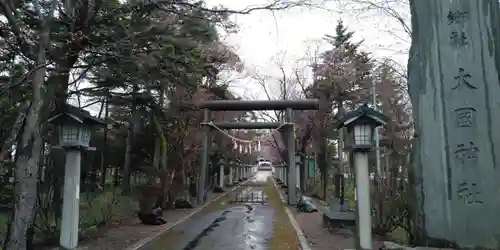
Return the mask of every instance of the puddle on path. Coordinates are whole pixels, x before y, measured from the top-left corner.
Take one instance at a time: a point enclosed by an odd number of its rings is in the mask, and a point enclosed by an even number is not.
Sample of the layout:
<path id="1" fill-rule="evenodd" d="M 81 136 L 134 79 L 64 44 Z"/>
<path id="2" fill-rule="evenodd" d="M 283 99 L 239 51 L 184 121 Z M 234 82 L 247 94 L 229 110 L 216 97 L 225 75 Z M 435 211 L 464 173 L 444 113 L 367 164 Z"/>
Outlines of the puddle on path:
<path id="1" fill-rule="evenodd" d="M 273 219 L 275 211 L 269 204 L 252 204 L 236 203 L 222 211 L 201 213 L 176 226 L 153 242 L 140 249 L 143 250 L 267 250 L 273 231 Z M 239 194 L 248 195 L 261 196 L 266 197 L 262 193 L 262 187 L 255 186 L 246 188 Z M 256 182 L 264 183 L 269 173 L 265 173 L 261 176 L 257 174 Z"/>
<path id="2" fill-rule="evenodd" d="M 223 211 L 208 213 L 191 220 L 189 220 L 175 227 L 155 241 L 142 248 L 141 250 L 235 250 L 264 250 L 268 249 L 268 242 L 272 236 L 274 209 L 267 205 L 253 205 L 243 204 L 230 207 Z"/>

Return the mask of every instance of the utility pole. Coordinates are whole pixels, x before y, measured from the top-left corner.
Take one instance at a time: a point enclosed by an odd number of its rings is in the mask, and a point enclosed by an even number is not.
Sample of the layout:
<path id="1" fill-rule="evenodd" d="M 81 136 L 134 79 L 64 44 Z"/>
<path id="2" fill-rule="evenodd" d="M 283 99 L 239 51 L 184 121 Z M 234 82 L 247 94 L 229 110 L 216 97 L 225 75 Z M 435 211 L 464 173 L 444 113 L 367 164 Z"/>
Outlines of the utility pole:
<path id="1" fill-rule="evenodd" d="M 376 160 L 376 164 L 377 174 L 381 179 L 383 176 L 383 174 L 381 169 L 380 154 L 380 142 L 379 127 L 377 127 L 374 129 L 375 135 L 375 142 Z M 373 81 L 372 87 L 373 107 L 376 110 L 380 112 L 382 112 L 383 111 L 379 110 L 378 109 L 376 98 L 376 81 Z"/>

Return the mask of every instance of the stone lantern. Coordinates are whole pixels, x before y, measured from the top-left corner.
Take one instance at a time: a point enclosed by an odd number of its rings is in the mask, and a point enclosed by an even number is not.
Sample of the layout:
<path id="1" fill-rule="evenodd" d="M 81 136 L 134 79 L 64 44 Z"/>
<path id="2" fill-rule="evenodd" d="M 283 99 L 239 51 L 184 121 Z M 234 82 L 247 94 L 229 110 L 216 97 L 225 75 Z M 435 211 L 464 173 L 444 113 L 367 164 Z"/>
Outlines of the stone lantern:
<path id="1" fill-rule="evenodd" d="M 92 116 L 89 112 L 74 106 L 67 104 L 57 111 L 47 120 L 56 127 L 59 138 L 59 146 L 66 150 L 65 170 L 64 179 L 63 207 L 60 240 L 60 246 L 66 249 L 75 249 L 78 244 L 79 205 L 81 161 L 81 151 L 94 149 L 89 147 L 92 131 L 97 126 L 105 126 L 106 123 L 100 119 Z"/>
<path id="2" fill-rule="evenodd" d="M 386 124 L 388 118 L 381 113 L 365 105 L 364 105 L 354 111 L 347 114 L 339 121 L 338 128 L 347 127 L 348 134 L 348 138 L 353 155 L 355 171 L 356 185 L 356 196 L 358 227 L 358 233 L 359 245 L 361 249 L 372 249 L 371 218 L 370 189 L 369 191 L 370 183 L 368 164 L 368 152 L 373 148 L 374 142 L 374 131 L 376 127 Z"/>

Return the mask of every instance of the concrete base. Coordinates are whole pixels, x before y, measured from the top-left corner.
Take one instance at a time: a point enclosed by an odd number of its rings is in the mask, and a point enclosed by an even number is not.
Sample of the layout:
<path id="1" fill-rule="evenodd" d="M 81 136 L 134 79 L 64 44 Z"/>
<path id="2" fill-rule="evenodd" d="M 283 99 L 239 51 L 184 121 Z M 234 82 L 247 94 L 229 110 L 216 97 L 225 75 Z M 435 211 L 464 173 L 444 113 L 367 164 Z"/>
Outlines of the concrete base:
<path id="1" fill-rule="evenodd" d="M 335 199 L 327 206 L 329 207 L 331 211 L 349 212 L 353 212 L 353 210 L 349 209 L 348 205 L 347 205 L 349 202 L 349 200 L 344 200 L 343 204 L 341 206 L 340 202 L 341 203 L 339 199 Z"/>
<path id="2" fill-rule="evenodd" d="M 323 211 L 323 222 L 324 226 L 331 228 L 350 228 L 356 226 L 356 216 L 355 211 L 349 209 L 347 205 L 347 201 L 344 202 L 344 206 L 340 204 L 339 200 L 334 200 L 329 206 L 328 210 Z"/>
<path id="3" fill-rule="evenodd" d="M 353 212 L 324 212 L 323 215 L 323 224 L 325 227 L 332 228 L 355 228 L 356 224 L 356 214 Z"/>
<path id="4" fill-rule="evenodd" d="M 399 243 L 396 243 L 388 241 L 384 241 L 383 243 L 383 247 L 386 249 L 390 249 L 394 250 L 398 249 L 399 250 L 451 250 L 454 248 L 442 248 L 424 247 L 410 247 L 398 244 Z"/>

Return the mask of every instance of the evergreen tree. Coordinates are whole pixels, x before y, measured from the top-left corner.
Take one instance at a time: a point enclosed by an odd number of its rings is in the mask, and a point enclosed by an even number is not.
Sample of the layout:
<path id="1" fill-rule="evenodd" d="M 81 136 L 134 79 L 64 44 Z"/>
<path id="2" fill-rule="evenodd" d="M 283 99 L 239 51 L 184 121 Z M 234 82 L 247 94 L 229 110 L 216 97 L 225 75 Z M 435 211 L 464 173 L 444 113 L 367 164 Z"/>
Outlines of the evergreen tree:
<path id="1" fill-rule="evenodd" d="M 323 178 L 323 194 L 327 197 L 332 194 L 327 194 L 328 175 L 332 174 L 327 172 L 328 169 L 333 169 L 329 165 L 331 161 L 327 160 L 331 158 L 328 152 L 328 148 L 327 139 L 338 139 L 339 133 L 332 127 L 337 117 L 343 114 L 345 109 L 354 109 L 355 105 L 367 101 L 370 95 L 368 86 L 371 86 L 371 75 L 372 65 L 368 53 L 360 51 L 360 46 L 363 42 L 353 42 L 355 33 L 347 28 L 340 19 L 336 27 L 334 35 L 325 35 L 325 41 L 332 47 L 321 54 L 319 63 L 312 65 L 314 81 L 310 91 L 311 95 L 320 100 L 320 111 L 315 119 L 318 131 L 315 141 L 319 142 L 319 164 Z"/>
<path id="2" fill-rule="evenodd" d="M 371 84 L 371 71 L 373 67 L 369 53 L 363 52 L 359 48 L 363 41 L 357 42 L 352 42 L 355 32 L 349 30 L 344 24 L 342 20 L 339 20 L 336 29 L 335 35 L 325 35 L 325 41 L 331 45 L 331 49 L 324 52 L 321 56 L 321 61 L 317 64 L 312 66 L 315 79 L 314 88 L 322 93 L 321 95 L 325 95 L 328 100 L 341 98 L 345 101 L 352 103 L 366 101 L 362 99 L 366 96 L 366 90 Z M 316 97 L 319 97 L 317 93 Z"/>

